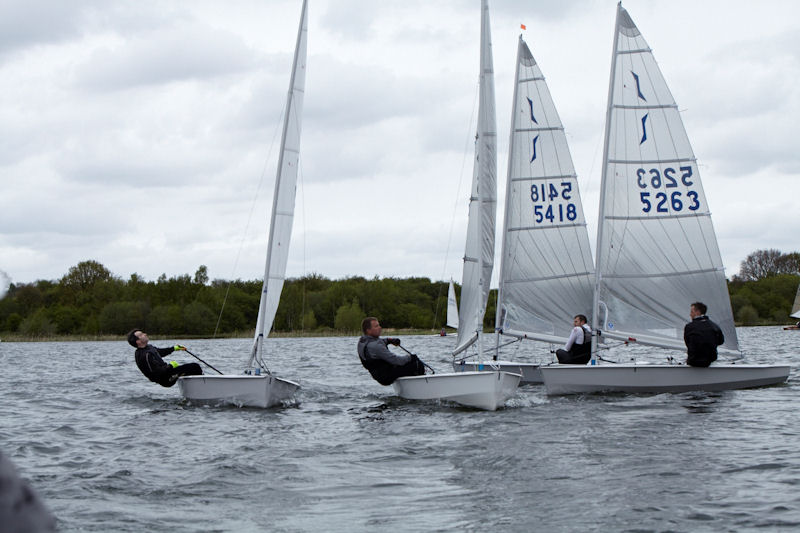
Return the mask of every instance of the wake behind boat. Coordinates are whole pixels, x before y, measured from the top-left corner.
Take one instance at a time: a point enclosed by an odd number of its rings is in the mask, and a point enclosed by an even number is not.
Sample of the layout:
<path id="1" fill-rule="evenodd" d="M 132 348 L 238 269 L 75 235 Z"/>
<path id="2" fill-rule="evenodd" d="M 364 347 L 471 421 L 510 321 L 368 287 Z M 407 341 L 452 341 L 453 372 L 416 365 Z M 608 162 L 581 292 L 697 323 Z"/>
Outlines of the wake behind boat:
<path id="1" fill-rule="evenodd" d="M 275 406 L 292 398 L 299 387 L 298 383 L 272 376 L 263 359 L 264 341 L 272 327 L 283 286 L 292 229 L 298 166 L 307 50 L 307 1 L 303 1 L 285 113 L 275 187 L 264 278 L 253 346 L 244 375 L 209 375 L 180 377 L 178 382 L 182 395 L 189 400 L 200 403 L 221 403 L 264 408 Z"/>
<path id="2" fill-rule="evenodd" d="M 648 45 L 621 3 L 617 12 L 608 100 L 598 230 L 592 329 L 605 339 L 632 342 L 675 350 L 685 350 L 682 334 L 690 302 L 701 301 L 708 305 L 710 318 L 718 323 L 725 337 L 723 352 L 741 358 L 721 257 L 697 163 L 674 99 Z M 548 394 L 612 391 L 627 392 L 676 392 L 688 390 L 726 390 L 771 385 L 786 382 L 791 368 L 787 365 L 749 365 L 715 364 L 705 369 L 681 365 L 629 365 L 597 364 L 597 337 L 593 337 L 592 366 L 543 366 L 541 371 Z"/>

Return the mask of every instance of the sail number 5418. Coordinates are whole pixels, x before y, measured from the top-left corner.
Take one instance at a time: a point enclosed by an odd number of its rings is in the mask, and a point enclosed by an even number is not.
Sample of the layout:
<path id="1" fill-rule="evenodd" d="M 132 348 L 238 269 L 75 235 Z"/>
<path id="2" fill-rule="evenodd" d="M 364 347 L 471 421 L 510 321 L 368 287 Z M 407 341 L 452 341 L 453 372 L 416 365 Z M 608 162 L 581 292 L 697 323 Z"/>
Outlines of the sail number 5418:
<path id="1" fill-rule="evenodd" d="M 638 186 L 642 189 L 664 189 L 653 194 L 648 191 L 639 192 L 643 212 L 668 213 L 670 206 L 673 211 L 680 211 L 686 208 L 692 211 L 697 210 L 700 206 L 697 191 L 689 190 L 685 192 L 679 190 L 669 191 L 669 189 L 675 189 L 681 186 L 690 187 L 695 183 L 692 181 L 693 171 L 691 166 L 679 167 L 680 174 L 672 167 L 664 168 L 663 173 L 659 169 L 653 168 L 648 170 L 641 168 L 636 171 Z"/>
<path id="2" fill-rule="evenodd" d="M 541 223 L 546 220 L 551 223 L 553 223 L 576 220 L 578 215 L 576 205 L 571 202 L 572 182 L 561 182 L 559 187 L 552 183 L 543 183 L 531 185 L 530 194 L 531 199 L 534 204 L 534 214 L 536 223 Z M 567 203 L 560 203 L 565 200 Z"/>

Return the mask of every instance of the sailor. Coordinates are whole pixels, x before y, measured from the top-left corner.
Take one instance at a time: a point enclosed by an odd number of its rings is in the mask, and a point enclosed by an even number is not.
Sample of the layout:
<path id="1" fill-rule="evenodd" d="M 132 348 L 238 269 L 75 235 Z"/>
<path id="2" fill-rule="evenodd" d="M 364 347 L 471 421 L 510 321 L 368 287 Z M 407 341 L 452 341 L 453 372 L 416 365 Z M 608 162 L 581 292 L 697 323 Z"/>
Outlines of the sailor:
<path id="1" fill-rule="evenodd" d="M 591 358 L 591 340 L 592 332 L 590 327 L 587 323 L 587 319 L 585 315 L 579 314 L 574 317 L 572 330 L 570 336 L 565 345 L 564 349 L 557 350 L 556 353 L 559 363 L 564 364 L 587 364 Z"/>
<path id="2" fill-rule="evenodd" d="M 170 387 L 174 385 L 179 377 L 183 376 L 203 374 L 202 369 L 198 363 L 189 363 L 181 365 L 174 361 L 168 363 L 164 361 L 163 357 L 177 351 L 187 350 L 184 346 L 178 345 L 166 348 L 158 348 L 150 344 L 147 334 L 138 329 L 134 329 L 128 333 L 127 339 L 129 344 L 136 348 L 135 357 L 136 363 L 141 372 L 150 380 L 165 387 Z"/>
<path id="3" fill-rule="evenodd" d="M 363 334 L 360 338 L 357 345 L 357 353 L 362 364 L 370 373 L 374 379 L 383 385 L 391 385 L 398 377 L 422 375 L 426 372 L 424 365 L 414 354 L 395 354 L 387 348 L 389 343 L 400 347 L 400 339 L 394 338 L 379 338 L 382 329 L 377 318 L 368 317 L 362 320 L 362 330 Z"/>
<path id="4" fill-rule="evenodd" d="M 690 305 L 690 316 L 692 320 L 684 327 L 684 338 L 687 348 L 687 364 L 696 367 L 707 367 L 717 359 L 717 346 L 724 344 L 724 336 L 719 326 L 706 316 L 707 306 L 699 301 Z"/>

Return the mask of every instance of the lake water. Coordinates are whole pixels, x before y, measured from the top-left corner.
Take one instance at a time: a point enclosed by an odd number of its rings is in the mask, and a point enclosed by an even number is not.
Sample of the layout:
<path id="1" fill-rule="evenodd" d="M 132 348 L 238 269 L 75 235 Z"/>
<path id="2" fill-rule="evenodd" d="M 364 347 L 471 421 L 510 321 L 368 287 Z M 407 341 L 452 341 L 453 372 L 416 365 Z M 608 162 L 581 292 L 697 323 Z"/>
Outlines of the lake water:
<path id="1" fill-rule="evenodd" d="M 796 366 L 785 386 L 719 393 L 548 397 L 542 386 L 522 387 L 502 411 L 486 412 L 450 404 L 407 402 L 370 379 L 355 355 L 356 338 L 269 339 L 270 367 L 275 374 L 297 381 L 303 386 L 295 405 L 270 410 L 191 406 L 181 399 L 178 388 L 164 389 L 146 380 L 133 363 L 133 349 L 124 342 L 0 343 L 0 364 L 4 380 L 0 395 L 0 448 L 56 516 L 60 531 L 188 532 L 305 531 L 693 531 L 796 530 L 800 527 L 800 388 Z M 795 364 L 800 353 L 800 333 L 773 328 L 741 328 L 738 335 L 750 361 Z M 247 354 L 250 340 L 175 341 L 156 346 L 179 342 L 222 371 L 238 371 Z M 448 371 L 453 337 L 407 336 L 402 341 L 440 372 Z M 531 350 L 549 359 L 548 347 L 527 343 L 516 356 Z M 624 359 L 630 351 L 613 350 L 605 357 Z M 189 362 L 190 356 L 175 353 L 174 359 Z"/>

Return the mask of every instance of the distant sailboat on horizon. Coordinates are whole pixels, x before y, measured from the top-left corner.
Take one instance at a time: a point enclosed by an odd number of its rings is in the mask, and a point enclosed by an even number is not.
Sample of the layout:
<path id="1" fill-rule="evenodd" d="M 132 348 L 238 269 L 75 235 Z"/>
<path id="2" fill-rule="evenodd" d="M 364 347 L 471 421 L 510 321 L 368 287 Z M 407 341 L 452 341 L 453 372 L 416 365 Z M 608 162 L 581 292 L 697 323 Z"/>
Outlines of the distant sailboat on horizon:
<path id="1" fill-rule="evenodd" d="M 798 287 L 792 308 L 789 316 L 792 318 L 800 319 L 800 284 Z M 784 330 L 800 330 L 800 321 L 796 325 L 784 327 Z"/>

